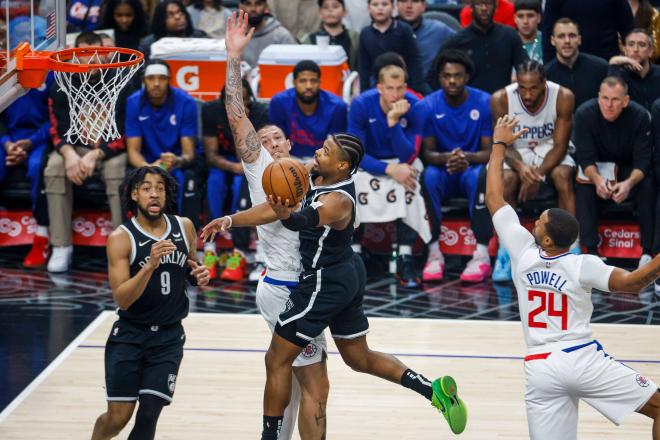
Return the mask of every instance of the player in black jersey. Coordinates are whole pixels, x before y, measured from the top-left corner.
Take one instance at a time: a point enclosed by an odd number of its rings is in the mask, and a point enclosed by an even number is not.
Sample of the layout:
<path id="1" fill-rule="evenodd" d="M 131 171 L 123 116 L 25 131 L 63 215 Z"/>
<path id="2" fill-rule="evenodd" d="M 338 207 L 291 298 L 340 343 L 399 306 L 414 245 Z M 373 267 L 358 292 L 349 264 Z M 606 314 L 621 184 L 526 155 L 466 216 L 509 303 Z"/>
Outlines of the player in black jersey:
<path id="1" fill-rule="evenodd" d="M 105 373 L 108 410 L 97 419 L 91 440 L 109 439 L 117 435 L 130 420 L 138 400 L 139 405 L 134 426 L 128 440 L 154 439 L 158 418 L 163 406 L 171 403 L 186 336 L 180 321 L 188 315 L 188 301 L 185 282 L 200 286 L 208 284 L 209 276 L 207 267 L 195 263 L 196 233 L 191 220 L 170 214 L 176 205 L 177 184 L 170 174 L 158 167 L 144 167 L 135 170 L 127 176 L 122 188 L 122 201 L 126 212 L 130 211 L 134 217 L 123 224 L 110 235 L 107 246 L 109 281 L 118 310 L 119 319 L 113 324 L 105 349 Z"/>
<path id="2" fill-rule="evenodd" d="M 329 327 L 344 362 L 353 369 L 392 381 L 417 392 L 428 399 L 444 416 L 455 434 L 464 431 L 467 420 L 467 409 L 457 394 L 456 382 L 449 376 L 441 377 L 432 382 L 411 370 L 394 356 L 370 350 L 365 337 L 369 326 L 362 305 L 366 281 L 366 270 L 360 257 L 353 253 L 351 246 L 356 217 L 355 192 L 352 175 L 357 171 L 365 150 L 357 137 L 346 134 L 336 134 L 328 137 L 322 148 L 316 151 L 311 172 L 310 191 L 306 196 L 299 211 L 288 207 L 289 201 L 269 199 L 270 212 L 263 203 L 232 217 L 241 219 L 241 224 L 254 226 L 280 220 L 286 228 L 300 232 L 300 250 L 303 267 L 298 286 L 291 294 L 285 310 L 281 313 L 266 356 L 267 379 L 264 394 L 264 410 L 262 440 L 277 439 L 284 411 L 290 398 L 292 362 L 309 342 Z M 232 226 L 226 223 L 223 228 Z"/>

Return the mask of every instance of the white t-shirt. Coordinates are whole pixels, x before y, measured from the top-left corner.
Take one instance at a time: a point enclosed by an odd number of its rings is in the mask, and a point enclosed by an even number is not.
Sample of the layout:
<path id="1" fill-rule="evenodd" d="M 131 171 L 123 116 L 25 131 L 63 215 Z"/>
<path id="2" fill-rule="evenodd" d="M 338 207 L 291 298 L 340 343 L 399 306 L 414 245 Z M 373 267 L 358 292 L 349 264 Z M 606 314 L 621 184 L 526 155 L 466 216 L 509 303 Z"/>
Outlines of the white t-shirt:
<path id="1" fill-rule="evenodd" d="M 567 342 L 583 340 L 591 337 L 590 321 L 593 310 L 591 299 L 591 288 L 608 291 L 609 279 L 614 267 L 606 265 L 601 259 L 593 255 L 577 255 L 567 253 L 552 257 L 547 257 L 536 243 L 532 234 L 520 224 L 517 214 L 511 206 L 505 205 L 494 214 L 493 221 L 500 243 L 510 255 L 513 281 L 517 291 L 521 320 L 526 343 L 531 352 L 537 347 L 560 342 Z"/>
<path id="2" fill-rule="evenodd" d="M 298 276 L 302 269 L 299 247 L 299 234 L 284 227 L 279 220 L 269 224 L 257 227 L 257 233 L 263 249 L 268 276 L 281 281 L 298 281 Z M 266 196 L 262 186 L 262 176 L 265 169 L 273 160 L 269 152 L 263 146 L 258 157 L 253 163 L 242 162 L 250 193 L 252 204 L 256 205 L 266 202 Z"/>

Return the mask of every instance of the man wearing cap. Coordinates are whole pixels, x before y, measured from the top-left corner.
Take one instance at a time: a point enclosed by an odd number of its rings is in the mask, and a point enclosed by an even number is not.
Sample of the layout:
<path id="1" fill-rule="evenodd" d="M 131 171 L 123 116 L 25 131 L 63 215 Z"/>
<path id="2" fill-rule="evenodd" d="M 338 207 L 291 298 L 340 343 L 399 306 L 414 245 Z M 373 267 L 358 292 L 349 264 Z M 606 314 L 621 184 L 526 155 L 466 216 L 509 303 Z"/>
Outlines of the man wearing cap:
<path id="1" fill-rule="evenodd" d="M 293 87 L 273 96 L 269 109 L 269 116 L 270 122 L 282 129 L 292 146 L 291 155 L 300 158 L 312 157 L 317 149 L 321 148 L 328 135 L 346 131 L 347 123 L 347 105 L 338 97 L 331 93 L 320 89 L 321 70 L 319 66 L 312 60 L 303 60 L 296 64 L 293 70 Z"/>
<path id="2" fill-rule="evenodd" d="M 127 101 L 125 131 L 129 166 L 135 168 L 150 165 L 159 166 L 169 171 L 176 179 L 179 184 L 178 203 L 178 213 L 189 218 L 197 225 L 201 206 L 201 194 L 197 185 L 203 180 L 205 169 L 204 163 L 196 155 L 196 143 L 198 124 L 197 106 L 193 98 L 184 91 L 169 85 L 170 73 L 168 65 L 164 61 L 155 59 L 147 63 L 144 71 L 143 88 L 130 96 Z"/>

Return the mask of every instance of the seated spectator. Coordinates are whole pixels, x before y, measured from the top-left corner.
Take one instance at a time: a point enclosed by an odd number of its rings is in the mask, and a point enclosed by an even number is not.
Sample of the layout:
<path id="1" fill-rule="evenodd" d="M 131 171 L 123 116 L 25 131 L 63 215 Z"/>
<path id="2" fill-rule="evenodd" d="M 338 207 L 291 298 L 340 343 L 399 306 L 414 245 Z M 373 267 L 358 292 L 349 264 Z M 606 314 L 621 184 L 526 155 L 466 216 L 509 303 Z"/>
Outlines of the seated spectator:
<path id="1" fill-rule="evenodd" d="M 492 225 L 486 215 L 486 226 L 475 224 L 474 209 L 480 172 L 489 158 L 492 141 L 492 125 L 489 103 L 490 95 L 482 91 L 466 86 L 473 68 L 472 62 L 464 52 L 450 49 L 442 53 L 433 67 L 442 89 L 433 93 L 415 105 L 414 113 L 423 134 L 422 153 L 426 166 L 423 178 L 425 195 L 432 209 L 430 215 L 432 235 L 428 259 L 423 272 L 423 281 L 440 281 L 444 274 L 444 259 L 439 246 L 440 227 L 443 201 L 455 197 L 468 197 L 473 230 L 477 240 L 477 247 L 472 258 L 461 275 L 461 281 L 479 282 L 490 276 L 491 268 L 487 246 L 492 234 Z"/>
<path id="2" fill-rule="evenodd" d="M 101 6 L 103 2 L 102 0 L 73 0 L 68 4 L 67 11 L 67 32 L 90 32 L 96 30 L 99 23 Z"/>
<path id="3" fill-rule="evenodd" d="M 149 58 L 152 44 L 164 37 L 178 37 L 201 38 L 207 36 L 205 32 L 198 29 L 194 29 L 189 15 L 183 3 L 179 0 L 165 0 L 160 3 L 155 8 L 151 25 L 151 34 L 142 39 L 139 46 L 139 50 L 145 54 L 145 60 Z"/>
<path id="4" fill-rule="evenodd" d="M 576 23 L 580 30 L 582 37 L 582 51 L 608 60 L 619 53 L 619 39 L 628 34 L 633 28 L 633 19 L 631 10 L 627 0 L 612 0 L 604 2 L 600 0 L 582 0 L 576 1 L 554 0 L 546 0 L 545 4 L 543 21 L 541 26 L 543 41 L 543 55 L 546 62 L 555 57 L 555 51 L 550 42 L 550 37 L 556 21 L 564 17 L 569 18 Z"/>
<path id="5" fill-rule="evenodd" d="M 410 87 L 421 94 L 431 92 L 424 80 L 421 57 L 414 34 L 410 26 L 398 20 L 394 20 L 392 16 L 394 4 L 394 0 L 368 0 L 369 13 L 372 19 L 372 24 L 362 29 L 360 35 L 358 69 L 360 80 L 360 88 L 363 93 L 375 85 L 377 72 L 373 70 L 374 62 L 377 57 L 383 53 L 390 51 L 400 54 L 404 59 L 408 67 L 409 81 Z"/>
<path id="6" fill-rule="evenodd" d="M 352 70 L 356 69 L 358 52 L 359 36 L 357 32 L 347 29 L 341 21 L 346 15 L 346 10 L 344 4 L 344 0 L 319 0 L 319 15 L 321 19 L 321 25 L 320 30 L 310 34 L 304 39 L 304 44 L 317 44 L 317 36 L 325 36 L 329 37 L 329 44 L 334 45 L 341 45 L 346 53 L 349 61 L 349 65 Z"/>
<path id="7" fill-rule="evenodd" d="M 196 0 L 186 8 L 190 16 L 193 27 L 204 32 L 211 38 L 215 38 L 220 39 L 224 38 L 225 34 L 227 20 L 231 16 L 231 12 L 229 8 L 223 6 L 222 0 Z"/>
<path id="8" fill-rule="evenodd" d="M 427 3 L 426 0 L 398 0 L 397 4 L 399 20 L 406 22 L 413 29 L 422 61 L 422 71 L 425 78 L 433 62 L 437 52 L 437 48 L 442 46 L 451 36 L 455 34 L 455 31 L 441 21 L 432 19 L 426 19 L 422 16 L 426 10 Z"/>
<path id="9" fill-rule="evenodd" d="M 245 11 L 248 15 L 249 26 L 255 27 L 254 35 L 243 53 L 243 60 L 249 64 L 253 68 L 258 65 L 259 56 L 264 49 L 272 44 L 297 44 L 296 40 L 286 28 L 275 18 L 269 16 L 269 9 L 266 0 L 240 0 L 238 5 L 241 10 Z"/>
<path id="10" fill-rule="evenodd" d="M 516 31 L 507 26 L 501 25 L 493 22 L 496 0 L 473 0 L 471 3 L 474 19 L 471 25 L 457 33 L 442 46 L 438 52 L 448 49 L 457 49 L 469 54 L 476 69 L 470 77 L 469 86 L 491 93 L 505 87 L 511 82 L 511 74 L 514 68 L 528 58 L 522 46 L 522 42 Z M 433 90 L 439 87 L 436 77 L 429 76 L 427 79 Z"/>
<path id="11" fill-rule="evenodd" d="M 316 150 L 321 148 L 328 135 L 345 131 L 347 122 L 347 106 L 340 98 L 329 92 L 320 89 L 320 68 L 314 61 L 304 60 L 296 64 L 293 70 L 293 81 L 294 87 L 274 95 L 269 106 L 269 118 L 271 123 L 281 128 L 292 144 L 291 155 L 300 158 L 311 158 Z"/>
<path id="12" fill-rule="evenodd" d="M 402 56 L 395 52 L 385 52 L 377 57 L 374 61 L 374 71 L 379 72 L 385 67 L 390 65 L 397 66 L 404 70 L 404 72 L 407 72 L 407 67 L 405 61 Z M 411 93 L 420 99 L 423 99 L 423 95 L 419 93 L 408 87 L 407 92 Z M 406 80 L 407 82 L 407 75 Z"/>
<path id="13" fill-rule="evenodd" d="M 547 79 L 571 90 L 575 97 L 575 109 L 583 103 L 597 96 L 601 81 L 607 76 L 608 66 L 607 62 L 600 57 L 580 52 L 579 48 L 582 41 L 577 23 L 568 18 L 562 18 L 557 20 L 552 30 L 551 41 L 552 45 L 556 50 L 555 58 L 544 65 Z"/>
<path id="14" fill-rule="evenodd" d="M 655 185 L 656 191 L 654 237 L 652 252 L 656 256 L 660 251 L 660 98 L 653 104 L 651 112 L 654 137 L 653 138 L 653 157 Z M 656 280 L 654 287 L 656 295 L 660 295 L 660 280 Z"/>
<path id="15" fill-rule="evenodd" d="M 141 39 L 146 35 L 147 27 L 147 18 L 141 2 L 138 0 L 110 0 L 106 5 L 101 27 L 103 29 L 114 29 L 115 46 L 133 49 L 137 50 Z"/>
<path id="16" fill-rule="evenodd" d="M 542 35 L 538 28 L 542 17 L 541 0 L 515 0 L 514 6 L 515 10 L 514 18 L 517 30 L 529 59 L 543 63 L 542 48 Z"/>
<path id="17" fill-rule="evenodd" d="M 652 63 L 651 58 L 653 51 L 653 40 L 646 30 L 639 28 L 631 31 L 624 39 L 624 55 L 611 58 L 608 74 L 621 76 L 628 86 L 628 91 L 630 98 L 650 111 L 652 105 L 656 99 L 660 98 L 660 68 Z"/>
<path id="18" fill-rule="evenodd" d="M 633 16 L 633 24 L 634 28 L 640 28 L 645 29 L 652 38 L 654 50 L 651 58 L 652 62 L 656 62 L 660 56 L 660 12 L 655 8 L 653 6 L 649 0 L 628 0 Z"/>
<path id="19" fill-rule="evenodd" d="M 599 206 L 604 201 L 611 201 L 618 204 L 630 199 L 634 200 L 638 212 L 641 244 L 643 251 L 639 264 L 646 264 L 651 258 L 654 236 L 654 184 L 651 175 L 652 147 L 652 127 L 650 115 L 645 108 L 629 99 L 626 82 L 616 76 L 609 76 L 602 81 L 598 97 L 583 104 L 575 113 L 573 140 L 576 147 L 576 159 L 580 169 L 575 190 L 577 205 L 577 217 L 580 228 L 580 241 L 590 254 L 598 255 L 598 220 Z"/>
<path id="20" fill-rule="evenodd" d="M 49 74 L 43 85 L 39 88 L 31 89 L 8 106 L 0 116 L 2 120 L 0 124 L 0 159 L 0 182 L 19 168 L 25 170 L 31 186 L 32 209 L 33 215 L 37 222 L 37 227 L 31 250 L 23 260 L 23 266 L 27 268 L 38 268 L 46 265 L 49 253 L 48 214 L 46 197 L 44 191 L 42 163 L 48 147 L 50 127 L 48 105 L 49 90 L 54 81 L 53 75 Z"/>
<path id="21" fill-rule="evenodd" d="M 515 28 L 515 24 L 514 15 L 515 11 L 514 6 L 510 0 L 498 0 L 494 14 L 493 21 L 497 23 Z M 474 12 L 471 4 L 476 3 L 483 2 L 483 0 L 466 0 L 467 5 L 462 8 L 459 15 L 461 26 L 465 28 L 472 24 Z"/>
<path id="22" fill-rule="evenodd" d="M 131 95 L 128 99 L 126 109 L 126 135 L 128 162 L 131 167 L 136 168 L 148 165 L 159 166 L 169 171 L 176 179 L 179 185 L 177 202 L 179 214 L 189 218 L 198 226 L 201 206 L 201 194 L 198 183 L 203 182 L 204 167 L 203 162 L 196 154 L 196 143 L 198 122 L 197 106 L 193 98 L 184 91 L 169 85 L 170 71 L 167 63 L 161 60 L 150 60 L 145 66 L 143 82 L 144 87 Z"/>
<path id="23" fill-rule="evenodd" d="M 234 138 L 230 128 L 225 107 L 225 88 L 223 87 L 220 99 L 207 102 L 202 106 L 202 123 L 203 139 L 206 163 L 209 169 L 208 186 L 207 195 L 211 218 L 219 218 L 225 215 L 226 198 L 230 197 L 230 208 L 228 214 L 249 208 L 248 202 L 243 206 L 239 206 L 239 202 L 245 197 L 249 203 L 249 194 L 246 195 L 246 188 L 242 165 L 236 154 Z M 247 116 L 257 131 L 268 124 L 268 105 L 257 102 L 247 80 L 242 79 L 243 100 Z M 243 257 L 248 256 L 250 241 L 250 228 L 233 228 L 231 232 L 232 236 L 232 241 L 237 252 Z M 245 273 L 239 262 L 237 268 L 227 268 L 221 274 L 221 279 L 232 281 L 238 281 L 244 278 Z M 207 243 L 203 246 L 206 254 L 217 255 L 215 243 Z M 215 270 L 214 264 L 211 269 Z"/>
<path id="24" fill-rule="evenodd" d="M 104 183 L 112 218 L 113 227 L 118 227 L 122 222 L 121 206 L 119 188 L 125 175 L 126 165 L 125 142 L 123 136 L 108 143 L 101 141 L 91 145 L 77 144 L 73 145 L 67 142 L 65 135 L 71 125 L 68 98 L 55 82 L 50 89 L 49 110 L 51 125 L 51 137 L 55 150 L 49 156 L 44 173 L 44 179 L 50 224 L 50 240 L 52 247 L 52 253 L 47 266 L 49 272 L 64 272 L 68 270 L 73 255 L 72 234 L 73 184 L 80 186 L 98 170 Z M 126 98 L 132 90 L 129 85 L 120 92 L 115 108 L 116 122 L 119 133 L 124 133 L 124 113 L 126 106 Z M 76 38 L 75 47 L 81 48 L 102 45 L 101 38 L 95 33 L 83 32 Z M 90 76 L 90 82 L 98 81 L 100 76 Z M 73 81 L 81 81 L 74 76 Z"/>
<path id="25" fill-rule="evenodd" d="M 412 247 L 418 234 L 428 243 L 431 236 L 424 203 L 417 180 L 423 168 L 421 162 L 416 158 L 421 138 L 415 135 L 411 109 L 419 100 L 415 95 L 406 92 L 405 71 L 398 66 L 385 66 L 380 70 L 377 87 L 358 96 L 352 103 L 349 115 L 348 132 L 357 136 L 365 147 L 365 154 L 355 178 L 358 217 L 362 223 L 379 223 L 396 221 L 399 258 L 398 276 L 403 286 L 416 287 L 421 281 L 412 256 Z M 360 244 L 364 229 L 362 225 L 356 231 L 354 250 L 359 254 L 362 250 Z"/>
<path id="26" fill-rule="evenodd" d="M 307 35 L 320 27 L 319 11 L 320 5 L 314 0 L 268 0 L 270 11 L 282 24 L 291 34 L 296 40 L 301 41 Z"/>
<path id="27" fill-rule="evenodd" d="M 573 186 L 575 162 L 568 153 L 568 145 L 571 134 L 574 99 L 571 91 L 555 83 L 546 80 L 542 64 L 529 60 L 516 68 L 517 82 L 493 94 L 491 101 L 491 108 L 494 121 L 505 115 L 516 115 L 519 121 L 519 129 L 525 128 L 529 130 L 508 148 L 503 175 L 505 200 L 512 206 L 534 199 L 540 194 L 547 193 L 547 185 L 552 185 L 558 194 L 558 206 L 574 215 L 576 210 Z M 500 246 L 493 275 L 493 281 L 511 281 L 511 269 L 509 256 L 504 248 Z M 576 241 L 571 250 L 577 253 L 580 245 Z"/>

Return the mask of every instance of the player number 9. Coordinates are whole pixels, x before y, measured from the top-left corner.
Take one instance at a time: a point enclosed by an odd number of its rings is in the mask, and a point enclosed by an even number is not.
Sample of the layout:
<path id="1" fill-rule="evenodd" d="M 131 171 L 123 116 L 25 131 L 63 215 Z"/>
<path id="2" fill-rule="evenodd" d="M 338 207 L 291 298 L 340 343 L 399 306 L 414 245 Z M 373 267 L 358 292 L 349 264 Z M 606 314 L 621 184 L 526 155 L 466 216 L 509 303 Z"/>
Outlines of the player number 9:
<path id="1" fill-rule="evenodd" d="M 170 294 L 171 290 L 170 283 L 170 276 L 169 272 L 165 271 L 161 273 L 161 294 L 166 295 Z"/>

